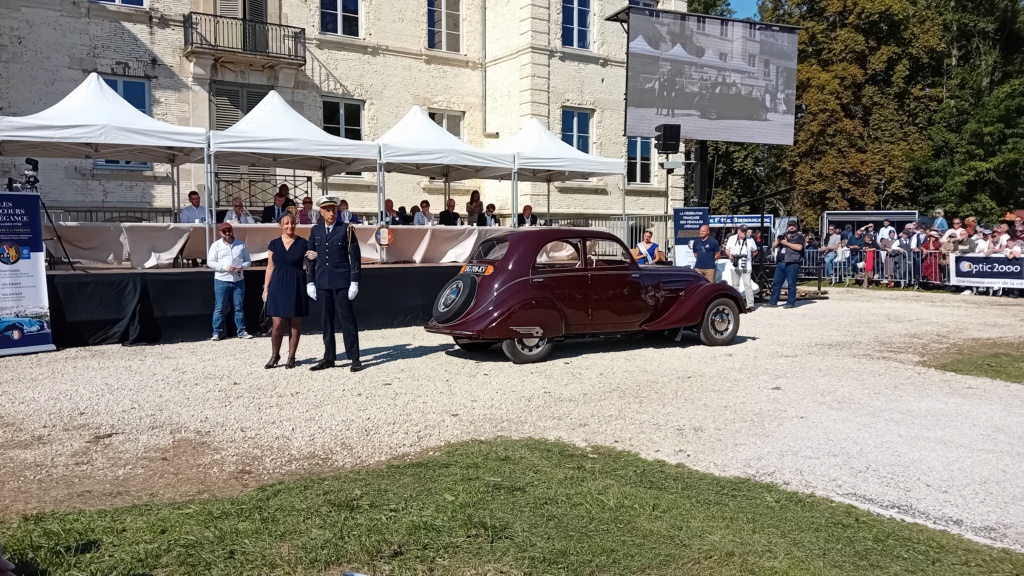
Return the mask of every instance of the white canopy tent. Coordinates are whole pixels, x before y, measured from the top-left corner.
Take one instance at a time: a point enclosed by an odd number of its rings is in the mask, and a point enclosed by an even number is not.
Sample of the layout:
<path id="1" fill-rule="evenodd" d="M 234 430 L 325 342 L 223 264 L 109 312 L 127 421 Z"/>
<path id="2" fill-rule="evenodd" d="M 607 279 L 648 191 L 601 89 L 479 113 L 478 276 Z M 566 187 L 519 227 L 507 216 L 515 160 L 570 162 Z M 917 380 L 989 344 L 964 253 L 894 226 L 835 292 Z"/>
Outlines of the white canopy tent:
<path id="1" fill-rule="evenodd" d="M 638 35 L 633 41 L 629 43 L 628 50 L 629 54 L 636 54 L 659 57 L 663 54 L 649 45 L 642 35 Z"/>
<path id="2" fill-rule="evenodd" d="M 604 158 L 582 152 L 571 146 L 549 131 L 536 118 L 529 118 L 514 136 L 500 146 L 500 150 L 514 154 L 516 162 L 516 176 L 513 189 L 513 213 L 518 213 L 518 181 L 539 182 L 548 183 L 547 213 L 550 213 L 550 182 L 590 178 L 600 176 L 625 176 L 625 165 L 623 160 Z"/>
<path id="3" fill-rule="evenodd" d="M 253 109 L 234 125 L 223 131 L 212 131 L 210 135 L 210 150 L 216 160 L 231 164 L 270 167 L 281 167 L 321 172 L 326 176 L 340 173 L 375 169 L 379 154 L 379 146 L 373 142 L 350 140 L 329 134 L 308 120 L 289 105 L 276 91 L 272 90 Z"/>
<path id="4" fill-rule="evenodd" d="M 21 117 L 0 117 L 0 156 L 34 156 L 38 157 L 119 160 L 166 163 L 174 167 L 175 198 L 180 196 L 179 165 L 204 158 L 208 190 L 212 176 L 206 158 L 208 131 L 203 128 L 177 126 L 155 119 L 140 111 L 125 100 L 96 73 L 90 73 L 82 83 L 59 102 L 41 112 Z"/>
<path id="5" fill-rule="evenodd" d="M 445 199 L 450 196 L 450 183 L 473 178 L 496 179 L 507 177 L 514 178 L 514 154 L 479 149 L 464 142 L 431 120 L 422 108 L 414 105 L 402 119 L 376 141 L 380 146 L 380 163 L 378 213 L 383 211 L 385 198 L 384 173 L 391 172 L 426 176 L 443 179 L 445 187 Z"/>
<path id="6" fill-rule="evenodd" d="M 672 49 L 664 54 L 664 58 L 666 59 L 689 64 L 697 64 L 700 60 L 696 57 L 688 53 L 680 44 L 676 44 Z"/>

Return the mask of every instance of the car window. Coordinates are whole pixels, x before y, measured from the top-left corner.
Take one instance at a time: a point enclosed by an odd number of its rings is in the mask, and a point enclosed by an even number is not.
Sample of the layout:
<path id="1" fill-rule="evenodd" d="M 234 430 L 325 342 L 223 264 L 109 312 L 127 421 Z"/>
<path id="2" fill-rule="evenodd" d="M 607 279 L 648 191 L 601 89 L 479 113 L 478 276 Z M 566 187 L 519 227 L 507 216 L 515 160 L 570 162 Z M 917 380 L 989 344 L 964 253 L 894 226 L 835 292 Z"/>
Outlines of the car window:
<path id="1" fill-rule="evenodd" d="M 588 264 L 593 267 L 622 266 L 628 265 L 632 260 L 631 255 L 623 247 L 620 243 L 612 240 L 604 239 L 588 239 L 587 244 Z"/>
<path id="2" fill-rule="evenodd" d="M 488 238 L 483 241 L 476 247 L 469 260 L 475 260 L 498 261 L 505 255 L 508 249 L 509 245 L 507 240 L 503 238 Z"/>
<path id="3" fill-rule="evenodd" d="M 540 249 L 535 260 L 535 268 L 540 269 L 569 269 L 581 267 L 581 257 L 582 251 L 580 247 L 582 243 L 580 240 L 560 240 L 549 243 Z"/>

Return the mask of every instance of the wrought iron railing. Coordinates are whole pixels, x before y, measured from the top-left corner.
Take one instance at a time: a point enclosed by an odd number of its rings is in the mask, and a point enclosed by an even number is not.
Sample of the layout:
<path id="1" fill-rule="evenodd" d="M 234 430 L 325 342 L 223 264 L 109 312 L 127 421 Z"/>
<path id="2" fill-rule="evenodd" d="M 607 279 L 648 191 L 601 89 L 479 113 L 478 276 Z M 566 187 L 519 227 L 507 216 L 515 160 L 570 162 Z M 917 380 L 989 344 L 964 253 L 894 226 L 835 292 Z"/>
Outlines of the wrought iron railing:
<path id="1" fill-rule="evenodd" d="M 306 63 L 306 37 L 304 29 L 295 27 L 243 19 L 194 12 L 190 12 L 184 18 L 184 35 L 185 49 L 189 50 L 197 48 L 265 56 Z"/>
<path id="2" fill-rule="evenodd" d="M 169 208 L 78 208 L 58 207 L 49 209 L 50 216 L 55 223 L 64 222 L 116 222 L 120 223 L 133 222 L 170 223 L 176 221 L 174 211 Z M 47 222 L 45 212 L 42 217 Z"/>
<path id="3" fill-rule="evenodd" d="M 287 184 L 289 188 L 289 196 L 301 207 L 301 199 L 306 196 L 314 196 L 312 177 L 308 176 L 286 176 L 273 174 L 231 173 L 216 172 L 215 176 L 217 183 L 217 208 L 222 211 L 230 207 L 233 198 L 240 197 L 248 210 L 252 211 L 272 204 L 274 196 L 278 191 L 281 184 Z"/>

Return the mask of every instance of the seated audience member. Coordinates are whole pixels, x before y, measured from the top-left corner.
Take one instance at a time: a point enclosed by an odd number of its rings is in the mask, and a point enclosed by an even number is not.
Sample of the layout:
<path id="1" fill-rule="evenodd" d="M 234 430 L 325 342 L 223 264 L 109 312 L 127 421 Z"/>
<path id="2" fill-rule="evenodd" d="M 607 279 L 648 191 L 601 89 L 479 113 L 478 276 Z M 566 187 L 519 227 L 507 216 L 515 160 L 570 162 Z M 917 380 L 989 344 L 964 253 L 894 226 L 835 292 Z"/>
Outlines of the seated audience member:
<path id="1" fill-rule="evenodd" d="M 360 224 L 361 222 L 359 218 L 349 210 L 349 206 L 346 200 L 341 199 L 338 204 L 338 221 L 347 223 Z"/>
<path id="2" fill-rule="evenodd" d="M 313 202 L 311 197 L 307 196 L 302 199 L 302 206 L 298 213 L 299 224 L 311 225 L 317 223 L 319 216 L 319 211 L 313 208 Z"/>
<path id="3" fill-rule="evenodd" d="M 235 196 L 232 200 L 232 209 L 227 212 L 222 222 L 235 222 L 239 224 L 255 224 L 255 220 L 244 206 L 241 196 Z"/>
<path id="4" fill-rule="evenodd" d="M 415 223 L 416 219 L 419 214 L 420 210 L 419 206 L 414 205 L 410 209 L 408 216 L 410 225 Z"/>
<path id="5" fill-rule="evenodd" d="M 400 206 L 397 211 L 398 212 L 398 216 L 402 225 L 411 225 L 413 221 L 413 216 L 407 212 L 405 206 Z M 417 211 L 419 209 L 414 207 Z"/>
<path id="6" fill-rule="evenodd" d="M 419 211 L 415 213 L 413 224 L 416 225 L 423 225 L 430 226 L 434 225 L 433 216 L 430 211 L 430 204 L 428 200 L 423 200 L 419 206 Z"/>
<path id="7" fill-rule="evenodd" d="M 201 205 L 200 196 L 198 192 L 193 190 L 188 193 L 189 205 L 183 207 L 179 215 L 179 223 L 204 223 L 207 221 L 208 213 L 207 209 Z"/>
<path id="8" fill-rule="evenodd" d="M 261 219 L 261 223 L 277 223 L 281 216 L 288 213 L 287 208 L 290 206 L 294 206 L 294 202 L 288 197 L 288 188 L 287 184 L 282 184 L 279 188 L 278 192 L 274 195 L 274 200 L 273 205 L 264 207 Z"/>
<path id="9" fill-rule="evenodd" d="M 389 199 L 386 199 L 384 212 L 379 216 L 381 224 L 389 226 L 399 225 L 403 224 L 401 216 L 402 216 L 401 212 L 395 210 L 394 207 L 393 200 Z"/>
<path id="10" fill-rule="evenodd" d="M 653 242 L 653 233 L 649 230 L 645 230 L 643 234 L 643 239 L 638 243 L 636 247 L 630 249 L 634 258 L 641 264 L 653 264 L 656 262 L 664 260 L 663 253 L 659 249 L 659 245 Z"/>
<path id="11" fill-rule="evenodd" d="M 494 204 L 487 204 L 485 211 L 479 214 L 476 224 L 478 226 L 500 226 L 500 220 L 493 214 L 496 208 Z"/>
<path id="12" fill-rule="evenodd" d="M 530 226 L 537 226 L 538 222 L 538 219 L 536 215 L 532 214 L 532 205 L 525 205 L 523 208 L 523 212 L 517 216 L 517 224 L 519 227 Z"/>
<path id="13" fill-rule="evenodd" d="M 439 213 L 439 225 L 446 226 L 457 226 L 462 224 L 462 220 L 457 211 L 455 210 L 456 202 L 454 198 L 449 198 L 446 203 L 446 210 Z"/>
<path id="14" fill-rule="evenodd" d="M 975 253 L 978 245 L 977 241 L 969 235 L 966 228 L 962 228 L 959 232 L 956 242 L 952 243 L 953 252 L 960 255 L 967 255 Z"/>

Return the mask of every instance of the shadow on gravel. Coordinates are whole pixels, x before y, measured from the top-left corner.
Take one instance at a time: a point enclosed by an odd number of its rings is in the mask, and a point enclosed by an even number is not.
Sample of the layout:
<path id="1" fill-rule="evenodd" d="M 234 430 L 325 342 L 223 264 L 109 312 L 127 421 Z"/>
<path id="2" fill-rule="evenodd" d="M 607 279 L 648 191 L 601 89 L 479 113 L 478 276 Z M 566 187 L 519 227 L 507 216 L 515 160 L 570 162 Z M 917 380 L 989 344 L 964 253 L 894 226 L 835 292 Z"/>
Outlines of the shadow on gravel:
<path id="1" fill-rule="evenodd" d="M 556 343 L 550 355 L 545 361 L 576 358 L 588 355 L 612 352 L 657 350 L 703 346 L 697 334 L 686 332 L 678 343 L 674 340 L 675 331 L 670 335 L 654 334 L 622 337 L 574 339 Z M 500 344 L 496 344 L 490 349 L 483 352 L 470 353 L 454 346 L 442 346 L 449 357 L 473 360 L 479 362 L 510 362 L 501 349 Z M 758 340 L 753 336 L 737 336 L 730 347 Z"/>
<path id="2" fill-rule="evenodd" d="M 445 351 L 451 348 L 454 344 L 449 344 L 429 346 L 415 346 L 407 344 L 399 344 L 394 346 L 378 347 L 360 350 L 364 368 L 368 368 L 394 361 L 413 358 L 419 358 L 431 354 Z"/>

